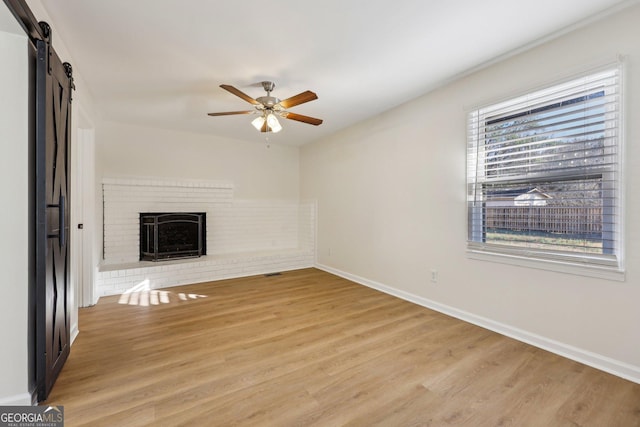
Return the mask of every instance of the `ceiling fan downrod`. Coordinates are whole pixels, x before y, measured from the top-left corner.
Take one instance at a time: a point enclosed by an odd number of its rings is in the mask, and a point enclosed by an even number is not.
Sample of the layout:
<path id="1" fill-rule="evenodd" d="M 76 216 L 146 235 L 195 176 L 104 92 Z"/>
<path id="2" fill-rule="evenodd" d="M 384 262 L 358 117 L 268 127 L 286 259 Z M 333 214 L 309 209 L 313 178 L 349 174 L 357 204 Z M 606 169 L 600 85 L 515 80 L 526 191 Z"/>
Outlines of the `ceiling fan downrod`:
<path id="1" fill-rule="evenodd" d="M 270 111 L 274 109 L 273 107 L 280 103 L 280 99 L 276 97 L 271 96 L 271 92 L 275 87 L 275 83 L 268 81 L 261 82 L 264 89 L 267 93 L 267 96 L 259 97 L 255 99 L 260 102 L 266 109 Z"/>

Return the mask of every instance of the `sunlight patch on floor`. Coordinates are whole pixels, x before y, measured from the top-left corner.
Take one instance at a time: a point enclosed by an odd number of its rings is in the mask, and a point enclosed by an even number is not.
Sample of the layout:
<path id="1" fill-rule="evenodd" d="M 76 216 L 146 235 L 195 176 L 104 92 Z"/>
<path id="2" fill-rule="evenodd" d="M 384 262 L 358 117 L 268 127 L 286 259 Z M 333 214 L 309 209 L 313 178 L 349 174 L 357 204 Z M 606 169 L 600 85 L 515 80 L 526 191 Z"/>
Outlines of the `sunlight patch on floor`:
<path id="1" fill-rule="evenodd" d="M 189 301 L 208 297 L 205 295 L 190 293 L 176 293 L 168 291 L 152 289 L 149 279 L 145 279 L 140 283 L 125 291 L 120 297 L 118 302 L 119 304 L 135 306 L 155 306 L 165 304 L 169 304 L 172 302 Z"/>

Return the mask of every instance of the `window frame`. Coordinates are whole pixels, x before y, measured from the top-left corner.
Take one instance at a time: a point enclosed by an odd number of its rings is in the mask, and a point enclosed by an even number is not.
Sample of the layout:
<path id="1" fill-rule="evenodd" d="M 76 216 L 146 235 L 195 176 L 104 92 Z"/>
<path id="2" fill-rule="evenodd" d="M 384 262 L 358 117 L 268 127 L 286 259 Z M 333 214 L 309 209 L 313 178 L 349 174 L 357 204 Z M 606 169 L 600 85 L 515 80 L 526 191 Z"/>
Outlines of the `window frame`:
<path id="1" fill-rule="evenodd" d="M 530 90 L 502 101 L 486 104 L 468 111 L 467 118 L 467 180 L 467 258 L 504 263 L 533 268 L 620 281 L 625 281 L 624 260 L 624 197 L 624 173 L 623 168 L 624 152 L 624 83 L 623 62 L 613 63 L 563 80 L 550 83 L 541 88 Z M 612 170 L 602 170 L 601 177 L 603 183 L 615 175 L 616 188 L 607 190 L 616 200 L 613 215 L 616 219 L 613 230 L 605 231 L 612 235 L 616 246 L 610 255 L 605 253 L 594 255 L 583 253 L 570 254 L 565 252 L 543 249 L 531 249 L 524 246 L 511 246 L 485 242 L 486 218 L 482 217 L 484 208 L 473 203 L 478 201 L 474 192 L 481 191 L 484 199 L 486 192 L 481 186 L 485 185 L 482 179 L 476 180 L 480 169 L 487 165 L 480 157 L 478 144 L 485 144 L 488 140 L 482 136 L 480 128 L 496 117 L 517 113 L 519 108 L 527 97 L 541 97 L 547 101 L 547 106 L 552 105 L 557 94 L 565 90 L 577 92 L 585 89 L 592 90 L 588 84 L 581 86 L 576 82 L 609 72 L 613 74 L 611 78 L 616 79 L 615 89 L 618 97 L 616 105 L 615 127 L 606 129 L 605 134 L 613 130 L 613 144 L 607 147 L 615 147 L 616 154 L 615 165 Z M 562 180 L 560 174 L 550 174 L 538 172 L 539 178 L 527 177 L 526 185 L 535 185 L 536 179 L 557 182 Z M 606 174 L 613 174 L 606 179 Z"/>

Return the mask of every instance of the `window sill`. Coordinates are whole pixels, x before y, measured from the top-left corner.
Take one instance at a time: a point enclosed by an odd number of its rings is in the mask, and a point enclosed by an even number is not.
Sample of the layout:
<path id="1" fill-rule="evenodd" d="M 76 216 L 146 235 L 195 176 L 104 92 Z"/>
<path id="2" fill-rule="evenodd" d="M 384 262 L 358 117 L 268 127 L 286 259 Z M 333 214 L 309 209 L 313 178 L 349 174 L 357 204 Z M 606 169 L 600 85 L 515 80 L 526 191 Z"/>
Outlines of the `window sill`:
<path id="1" fill-rule="evenodd" d="M 493 262 L 557 272 L 622 282 L 626 280 L 625 271 L 610 267 L 589 265 L 578 264 L 561 261 L 545 260 L 508 254 L 467 249 L 467 258 L 477 260 Z"/>

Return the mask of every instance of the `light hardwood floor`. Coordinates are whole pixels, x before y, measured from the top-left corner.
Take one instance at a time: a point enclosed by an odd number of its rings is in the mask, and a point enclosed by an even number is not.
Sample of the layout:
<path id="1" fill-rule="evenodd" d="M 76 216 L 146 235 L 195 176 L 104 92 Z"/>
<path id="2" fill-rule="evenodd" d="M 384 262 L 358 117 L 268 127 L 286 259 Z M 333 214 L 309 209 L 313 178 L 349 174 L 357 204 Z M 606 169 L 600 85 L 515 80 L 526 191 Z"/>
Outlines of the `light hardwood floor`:
<path id="1" fill-rule="evenodd" d="M 472 325 L 314 269 L 305 269 L 271 277 L 259 276 L 178 287 L 165 290 L 102 298 L 96 306 L 80 310 L 80 333 L 71 350 L 71 354 L 46 404 L 65 406 L 66 426 L 171 426 L 175 425 L 196 426 L 509 426 L 640 426 L 640 385 L 616 377 Z"/>

